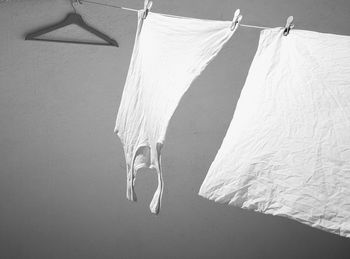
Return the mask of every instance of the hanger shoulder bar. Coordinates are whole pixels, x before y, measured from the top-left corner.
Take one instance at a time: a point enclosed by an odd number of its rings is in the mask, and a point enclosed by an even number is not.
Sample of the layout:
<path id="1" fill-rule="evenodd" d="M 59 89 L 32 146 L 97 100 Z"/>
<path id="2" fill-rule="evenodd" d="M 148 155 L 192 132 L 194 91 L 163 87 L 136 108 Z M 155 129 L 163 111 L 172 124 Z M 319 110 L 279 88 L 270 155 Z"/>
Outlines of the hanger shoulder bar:
<path id="1" fill-rule="evenodd" d="M 37 37 L 53 31 L 59 29 L 68 25 L 72 23 L 72 15 L 75 15 L 71 13 L 67 15 L 65 19 L 60 22 L 38 30 L 38 31 L 33 32 L 26 35 L 26 40 L 31 39 L 32 39 L 35 37 Z"/>
<path id="2" fill-rule="evenodd" d="M 57 43 L 65 43 L 80 44 L 89 45 L 106 46 L 112 46 L 111 44 L 102 42 L 86 42 L 76 41 L 66 40 L 62 40 L 46 39 L 32 38 L 27 40 L 36 41 L 54 42 Z"/>
<path id="3" fill-rule="evenodd" d="M 85 23 L 81 16 L 82 15 L 80 15 L 76 13 L 69 13 L 66 17 L 65 19 L 58 23 L 39 30 L 32 33 L 27 34 L 25 38 L 27 40 L 41 40 L 35 38 L 37 37 L 53 31 L 64 27 L 73 24 L 77 25 L 89 32 L 93 34 L 107 42 L 108 43 L 95 43 L 97 44 L 92 43 L 80 42 L 81 44 L 100 45 L 109 45 L 119 47 L 118 42 L 113 39 L 112 39 L 103 33 Z M 77 41 L 55 40 L 46 40 L 40 39 L 43 41 L 61 42 L 70 43 L 80 43 Z"/>
<path id="4" fill-rule="evenodd" d="M 96 29 L 92 27 L 87 24 L 81 19 L 77 24 L 78 25 L 84 29 L 95 35 L 100 38 L 107 42 L 111 45 L 118 47 L 120 46 L 118 45 L 117 41 L 116 41 L 105 34 Z"/>

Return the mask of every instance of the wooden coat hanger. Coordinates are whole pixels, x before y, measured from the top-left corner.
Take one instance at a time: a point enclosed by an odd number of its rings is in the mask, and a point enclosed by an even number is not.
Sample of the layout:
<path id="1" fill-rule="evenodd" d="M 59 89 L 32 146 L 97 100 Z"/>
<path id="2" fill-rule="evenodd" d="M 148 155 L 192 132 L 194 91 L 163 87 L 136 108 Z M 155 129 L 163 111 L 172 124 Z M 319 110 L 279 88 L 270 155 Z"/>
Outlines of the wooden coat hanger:
<path id="1" fill-rule="evenodd" d="M 119 47 L 118 42 L 101 32 L 85 23 L 82 17 L 76 11 L 72 2 L 71 3 L 75 13 L 69 13 L 65 19 L 58 23 L 28 34 L 26 35 L 25 40 L 47 41 L 52 42 L 73 43 L 78 44 L 101 45 L 110 46 L 114 46 Z M 56 30 L 73 24 L 77 25 L 80 27 L 93 34 L 99 38 L 104 40 L 106 42 L 100 43 L 89 42 L 83 41 L 61 40 L 49 39 L 45 39 L 35 38 L 37 37 Z M 77 3 L 80 3 L 80 0 L 76 0 Z"/>

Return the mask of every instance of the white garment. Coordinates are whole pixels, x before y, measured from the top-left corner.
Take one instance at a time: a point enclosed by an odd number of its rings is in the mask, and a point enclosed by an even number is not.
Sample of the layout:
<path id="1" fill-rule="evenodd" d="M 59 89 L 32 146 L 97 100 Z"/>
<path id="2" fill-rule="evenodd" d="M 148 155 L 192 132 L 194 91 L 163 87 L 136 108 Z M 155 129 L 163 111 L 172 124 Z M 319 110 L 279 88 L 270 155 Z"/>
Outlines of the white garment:
<path id="1" fill-rule="evenodd" d="M 199 191 L 199 195 L 215 201 L 274 215 L 278 215 L 297 220 L 305 224 L 344 236 L 350 237 L 350 37 L 299 30 L 292 30 L 288 36 L 283 36 L 281 28 L 262 30 L 258 48 L 236 108 L 232 121 L 220 148 Z"/>
<path id="2" fill-rule="evenodd" d="M 142 19 L 143 12 L 139 11 L 138 16 L 138 25 L 132 58 L 117 117 L 115 130 L 123 143 L 127 168 L 127 198 L 133 201 L 137 200 L 134 191 L 134 182 L 137 170 L 142 167 L 155 168 L 158 176 L 158 186 L 150 206 L 152 213 L 158 213 L 163 189 L 163 184 L 160 157 L 160 151 L 163 144 L 168 123 L 176 108 L 181 98 L 192 82 L 235 32 L 230 30 L 231 22 L 227 21 L 213 21 L 171 16 L 154 13 L 149 13 L 146 19 Z"/>

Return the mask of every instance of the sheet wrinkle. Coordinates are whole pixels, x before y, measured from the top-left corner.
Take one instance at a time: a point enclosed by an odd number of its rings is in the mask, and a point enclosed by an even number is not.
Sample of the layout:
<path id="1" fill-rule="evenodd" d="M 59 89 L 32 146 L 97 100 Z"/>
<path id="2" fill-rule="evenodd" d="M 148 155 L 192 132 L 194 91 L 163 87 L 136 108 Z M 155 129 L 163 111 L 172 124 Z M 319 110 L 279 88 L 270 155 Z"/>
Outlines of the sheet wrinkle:
<path id="1" fill-rule="evenodd" d="M 283 216 L 296 220 L 304 224 L 346 237 L 350 237 L 350 127 L 348 114 L 350 114 L 350 37 L 297 30 L 293 30 L 287 37 L 282 36 L 279 28 L 262 31 L 259 41 L 259 45 L 237 104 L 232 120 L 219 150 L 212 163 L 199 191 L 199 195 L 215 201 L 268 214 Z"/>

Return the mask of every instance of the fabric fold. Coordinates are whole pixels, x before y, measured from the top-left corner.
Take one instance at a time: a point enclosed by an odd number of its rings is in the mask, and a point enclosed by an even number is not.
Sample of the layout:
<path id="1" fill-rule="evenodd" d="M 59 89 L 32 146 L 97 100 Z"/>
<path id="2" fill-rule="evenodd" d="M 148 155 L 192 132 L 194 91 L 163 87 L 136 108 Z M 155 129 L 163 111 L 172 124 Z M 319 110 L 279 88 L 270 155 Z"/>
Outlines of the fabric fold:
<path id="1" fill-rule="evenodd" d="M 160 14 L 150 12 L 146 19 L 142 19 L 142 10 L 138 14 L 138 24 L 132 57 L 117 116 L 115 130 L 122 142 L 124 149 L 127 171 L 127 198 L 133 201 L 137 199 L 134 189 L 137 170 L 143 167 L 155 169 L 158 180 L 158 186 L 150 205 L 151 212 L 155 214 L 159 213 L 164 185 L 163 180 L 161 162 L 161 149 L 163 145 L 168 124 L 181 98 L 192 82 L 215 56 L 235 32 L 230 30 L 231 22 L 194 19 Z"/>
<path id="2" fill-rule="evenodd" d="M 346 237 L 350 237 L 350 37 L 302 30 L 292 30 L 287 37 L 282 35 L 283 28 L 275 28 L 262 31 L 260 36 L 259 45 L 237 104 L 233 118 L 220 148 L 199 191 L 199 195 L 215 201 L 268 214 L 284 216 L 314 227 Z"/>

